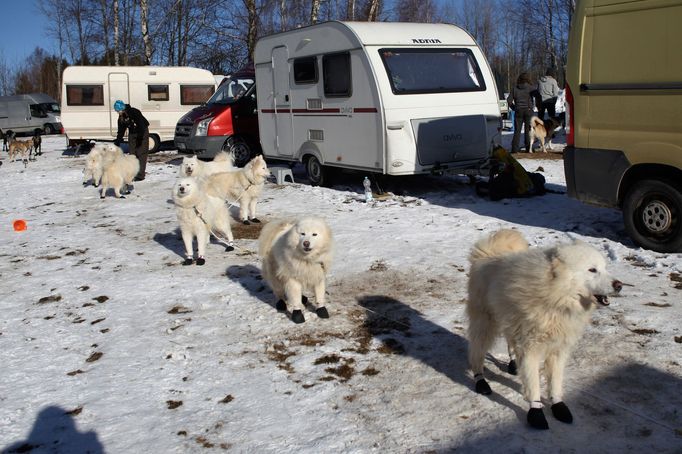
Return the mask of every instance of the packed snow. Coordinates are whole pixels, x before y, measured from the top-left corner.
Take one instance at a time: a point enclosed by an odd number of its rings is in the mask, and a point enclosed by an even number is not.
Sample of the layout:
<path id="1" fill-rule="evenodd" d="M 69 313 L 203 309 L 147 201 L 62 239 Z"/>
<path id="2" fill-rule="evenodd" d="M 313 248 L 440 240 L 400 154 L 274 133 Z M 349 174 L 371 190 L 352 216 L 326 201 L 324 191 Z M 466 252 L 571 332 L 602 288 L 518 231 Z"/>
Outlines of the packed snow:
<path id="1" fill-rule="evenodd" d="M 258 208 L 261 221 L 313 215 L 325 217 L 333 231 L 337 250 L 328 280 L 330 319 L 321 319 L 309 310 L 300 326 L 275 309 L 274 297 L 261 278 L 256 242 L 261 226 L 237 223 L 238 206 L 231 207 L 237 249 L 228 253 L 219 241 L 211 241 L 204 266 L 181 266 L 184 251 L 170 194 L 182 158 L 172 149 L 151 156 L 147 176 L 125 199 L 100 198 L 97 188 L 82 185 L 83 156 L 66 147 L 64 136 L 48 136 L 43 141 L 44 154 L 28 164 L 9 162 L 4 151 L 0 168 L 0 311 L 0 448 L 5 452 L 177 453 L 222 451 L 260 453 L 590 452 L 682 453 L 682 254 L 661 254 L 637 248 L 625 234 L 619 211 L 585 205 L 566 197 L 561 155 L 518 155 L 526 170 L 542 172 L 553 192 L 541 197 L 492 201 L 479 197 L 468 179 L 460 176 L 418 177 L 390 180 L 372 202 L 364 203 L 361 174 L 348 174 L 332 188 L 311 187 L 299 165 L 294 170 L 295 184 L 267 182 Z M 549 431 L 529 429 L 519 379 L 506 373 L 506 346 L 500 340 L 486 363 L 492 396 L 476 395 L 467 362 L 465 302 L 469 251 L 473 241 L 499 228 L 518 228 L 534 247 L 580 239 L 597 247 L 607 257 L 611 273 L 626 284 L 620 296 L 595 313 L 566 367 L 565 400 L 576 418 L 572 425 L 560 423 L 548 413 Z M 27 230 L 14 231 L 14 220 L 26 220 Z"/>

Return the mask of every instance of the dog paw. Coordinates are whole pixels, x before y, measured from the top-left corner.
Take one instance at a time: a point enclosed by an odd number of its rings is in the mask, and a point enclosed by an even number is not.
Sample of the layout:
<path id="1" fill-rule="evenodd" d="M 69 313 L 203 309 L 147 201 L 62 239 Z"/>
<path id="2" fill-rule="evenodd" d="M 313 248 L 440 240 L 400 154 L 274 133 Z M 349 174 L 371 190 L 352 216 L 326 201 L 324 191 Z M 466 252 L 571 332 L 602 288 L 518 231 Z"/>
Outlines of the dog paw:
<path id="1" fill-rule="evenodd" d="M 275 307 L 276 307 L 277 311 L 284 312 L 286 312 L 287 308 L 286 303 L 281 299 L 279 300 L 278 300 Z"/>
<path id="2" fill-rule="evenodd" d="M 250 225 L 250 224 L 249 220 L 244 220 L 242 221 L 244 225 Z"/>
<path id="3" fill-rule="evenodd" d="M 100 199 L 104 199 L 106 197 L 102 195 L 101 194 Z"/>
<path id="4" fill-rule="evenodd" d="M 301 310 L 294 310 L 291 316 L 291 320 L 295 323 L 299 324 L 305 322 L 305 319 Z"/>
<path id="5" fill-rule="evenodd" d="M 191 258 L 186 258 L 182 263 L 183 267 L 184 266 L 192 265 L 193 263 L 193 259 Z"/>
<path id="6" fill-rule="evenodd" d="M 518 369 L 517 371 L 517 366 L 516 361 L 512 359 L 508 364 L 507 371 L 510 375 L 517 375 Z"/>
<path id="7" fill-rule="evenodd" d="M 205 258 L 201 257 L 198 257 L 196 261 L 196 265 L 201 266 L 202 266 L 206 263 Z"/>
<path id="8" fill-rule="evenodd" d="M 319 318 L 325 318 L 323 319 L 329 318 L 329 314 L 326 308 L 327 307 L 320 307 L 316 309 L 316 313 Z"/>
<path id="9" fill-rule="evenodd" d="M 569 424 L 573 422 L 573 417 L 570 411 L 563 401 L 552 405 L 551 408 L 553 416 L 558 420 L 565 423 Z"/>
<path id="10" fill-rule="evenodd" d="M 225 251 L 226 252 L 230 252 L 235 250 L 235 248 L 231 245 L 227 245 Z"/>
<path id="11" fill-rule="evenodd" d="M 527 415 L 527 420 L 530 426 L 536 429 L 545 430 L 549 429 L 549 427 L 543 411 L 541 408 L 530 408 Z"/>
<path id="12" fill-rule="evenodd" d="M 251 218 L 250 221 L 254 223 L 261 223 L 261 221 L 257 218 Z"/>
<path id="13" fill-rule="evenodd" d="M 482 394 L 484 395 L 488 395 L 492 394 L 492 390 L 489 385 L 485 379 L 481 379 L 475 382 L 475 389 L 476 393 Z"/>

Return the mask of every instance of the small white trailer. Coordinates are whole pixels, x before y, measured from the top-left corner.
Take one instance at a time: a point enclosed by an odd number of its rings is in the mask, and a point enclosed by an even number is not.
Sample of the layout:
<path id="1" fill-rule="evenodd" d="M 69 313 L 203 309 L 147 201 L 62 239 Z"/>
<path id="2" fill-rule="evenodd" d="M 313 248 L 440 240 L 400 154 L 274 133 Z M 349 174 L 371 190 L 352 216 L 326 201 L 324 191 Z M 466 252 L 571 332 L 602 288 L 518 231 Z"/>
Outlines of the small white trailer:
<path id="1" fill-rule="evenodd" d="M 265 157 L 304 162 L 312 184 L 323 184 L 327 169 L 338 167 L 391 175 L 404 175 L 446 171 L 475 172 L 485 164 L 500 136 L 501 118 L 496 85 L 486 58 L 472 36 L 457 26 L 446 24 L 347 22 L 331 21 L 264 37 L 257 42 L 254 55 L 256 75 L 259 133 Z"/>
<path id="2" fill-rule="evenodd" d="M 179 119 L 192 108 L 205 102 L 214 92 L 217 85 L 216 80 L 210 71 L 193 67 L 125 66 L 70 66 L 64 70 L 62 88 L 61 117 L 63 126 L 70 143 L 92 140 L 112 140 L 116 137 L 118 116 L 113 107 L 116 100 L 121 100 L 140 110 L 149 122 L 150 142 L 150 151 L 156 151 L 161 141 L 173 140 L 176 125 Z"/>

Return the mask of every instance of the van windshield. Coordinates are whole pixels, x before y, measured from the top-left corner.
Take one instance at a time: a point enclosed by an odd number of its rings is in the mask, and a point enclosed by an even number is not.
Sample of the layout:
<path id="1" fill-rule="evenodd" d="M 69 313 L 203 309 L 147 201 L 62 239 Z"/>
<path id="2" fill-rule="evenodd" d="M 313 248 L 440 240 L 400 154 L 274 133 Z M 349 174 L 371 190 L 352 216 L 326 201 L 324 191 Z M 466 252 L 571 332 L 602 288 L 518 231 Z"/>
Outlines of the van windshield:
<path id="1" fill-rule="evenodd" d="M 253 78 L 235 78 L 229 77 L 222 82 L 215 93 L 207 102 L 207 104 L 230 104 L 241 97 L 254 85 L 255 81 Z"/>
<path id="2" fill-rule="evenodd" d="M 59 104 L 55 103 L 42 103 L 38 105 L 47 113 L 59 114 L 60 112 L 60 108 Z"/>
<path id="3" fill-rule="evenodd" d="M 484 91 L 486 87 L 480 68 L 471 50 L 467 49 L 440 48 L 434 49 L 412 48 L 394 48 L 392 49 L 380 49 L 379 52 L 390 80 L 393 93 L 399 95 L 412 94 Z"/>

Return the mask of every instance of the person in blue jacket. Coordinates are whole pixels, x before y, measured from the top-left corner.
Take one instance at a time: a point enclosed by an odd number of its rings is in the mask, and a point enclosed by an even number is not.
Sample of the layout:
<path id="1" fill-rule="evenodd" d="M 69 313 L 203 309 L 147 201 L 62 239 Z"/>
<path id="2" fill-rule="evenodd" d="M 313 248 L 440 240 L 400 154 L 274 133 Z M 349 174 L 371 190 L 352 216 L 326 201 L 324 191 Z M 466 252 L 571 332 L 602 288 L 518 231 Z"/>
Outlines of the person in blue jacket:
<path id="1" fill-rule="evenodd" d="M 136 156 L 140 164 L 140 169 L 138 175 L 133 179 L 136 181 L 141 181 L 145 179 L 147 158 L 149 150 L 149 122 L 138 109 L 132 107 L 121 100 L 117 100 L 114 104 L 114 110 L 119 113 L 117 135 L 114 144 L 118 146 L 122 141 L 127 129 L 128 135 L 128 141 L 130 153 Z"/>

